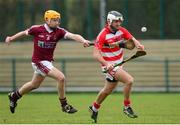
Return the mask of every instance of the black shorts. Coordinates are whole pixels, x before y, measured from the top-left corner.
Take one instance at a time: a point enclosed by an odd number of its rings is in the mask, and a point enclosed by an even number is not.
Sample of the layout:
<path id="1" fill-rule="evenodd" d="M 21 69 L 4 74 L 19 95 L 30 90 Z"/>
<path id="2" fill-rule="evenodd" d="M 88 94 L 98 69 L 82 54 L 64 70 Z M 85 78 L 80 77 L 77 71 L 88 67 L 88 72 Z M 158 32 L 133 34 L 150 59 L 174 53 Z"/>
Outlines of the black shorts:
<path id="1" fill-rule="evenodd" d="M 105 79 L 109 82 L 118 82 L 118 80 L 116 80 L 113 76 L 113 79 L 107 78 Z"/>

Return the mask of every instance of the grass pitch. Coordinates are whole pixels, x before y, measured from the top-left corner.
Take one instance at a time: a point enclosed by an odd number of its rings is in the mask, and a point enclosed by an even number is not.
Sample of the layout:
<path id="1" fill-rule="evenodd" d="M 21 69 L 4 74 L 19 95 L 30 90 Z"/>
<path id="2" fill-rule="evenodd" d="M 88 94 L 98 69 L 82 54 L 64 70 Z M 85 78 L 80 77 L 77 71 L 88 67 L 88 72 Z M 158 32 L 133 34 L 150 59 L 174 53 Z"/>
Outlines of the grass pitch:
<path id="1" fill-rule="evenodd" d="M 87 124 L 91 124 L 92 120 L 90 119 L 90 115 L 88 111 L 88 106 L 93 102 L 96 97 L 97 93 L 72 93 L 66 95 L 69 100 L 70 105 L 71 104 L 79 110 L 76 114 L 69 114 L 63 113 L 60 109 L 59 103 L 58 99 L 57 94 L 47 94 L 43 93 L 39 94 L 30 94 L 26 95 L 18 102 L 18 106 L 16 110 L 15 114 L 11 114 L 9 110 L 9 101 L 6 94 L 0 93 L 0 124 L 38 124 L 42 123 L 51 124 L 62 124 L 60 123 L 69 124 L 75 124 L 80 123 Z M 133 93 L 132 96 L 133 103 L 133 107 L 135 111 L 140 116 L 136 119 L 129 118 L 123 114 L 122 109 L 123 103 L 123 97 L 121 93 L 113 93 L 107 98 L 101 107 L 99 112 L 98 123 L 119 124 L 124 123 L 122 124 L 127 124 L 131 123 L 132 124 L 137 123 L 135 124 L 143 123 L 149 124 L 158 123 L 180 123 L 180 93 L 169 93 L 171 94 L 163 93 Z"/>

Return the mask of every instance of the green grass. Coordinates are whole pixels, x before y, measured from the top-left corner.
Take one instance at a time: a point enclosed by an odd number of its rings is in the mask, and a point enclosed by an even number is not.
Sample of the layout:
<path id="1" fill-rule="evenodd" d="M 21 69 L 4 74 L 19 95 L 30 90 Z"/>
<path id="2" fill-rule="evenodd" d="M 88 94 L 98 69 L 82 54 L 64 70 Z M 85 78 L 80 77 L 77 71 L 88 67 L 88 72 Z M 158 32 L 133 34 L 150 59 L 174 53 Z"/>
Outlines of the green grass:
<path id="1" fill-rule="evenodd" d="M 9 110 L 9 101 L 6 94 L 0 94 L 0 124 L 7 123 L 11 124 L 15 123 L 19 123 L 27 124 L 25 123 L 33 124 L 44 123 L 51 124 L 55 123 L 57 124 L 64 123 L 68 124 L 69 123 L 85 123 L 90 124 L 93 122 L 90 118 L 89 113 L 87 108 L 93 101 L 96 97 L 96 93 L 90 94 L 92 93 L 82 93 L 74 94 L 72 93 L 67 95 L 70 103 L 74 105 L 79 111 L 75 114 L 69 114 L 63 113 L 60 109 L 57 94 L 30 94 L 26 95 L 18 102 L 18 106 L 15 114 L 11 114 Z M 103 104 L 99 112 L 98 123 L 122 123 L 126 124 L 131 123 L 131 124 L 136 123 L 144 123 L 148 124 L 159 123 L 180 123 L 180 93 L 173 93 L 169 94 L 163 93 L 136 93 L 132 94 L 133 106 L 135 110 L 139 116 L 137 119 L 131 119 L 126 116 L 122 113 L 122 107 L 123 97 L 121 93 L 114 93 L 108 97 Z"/>

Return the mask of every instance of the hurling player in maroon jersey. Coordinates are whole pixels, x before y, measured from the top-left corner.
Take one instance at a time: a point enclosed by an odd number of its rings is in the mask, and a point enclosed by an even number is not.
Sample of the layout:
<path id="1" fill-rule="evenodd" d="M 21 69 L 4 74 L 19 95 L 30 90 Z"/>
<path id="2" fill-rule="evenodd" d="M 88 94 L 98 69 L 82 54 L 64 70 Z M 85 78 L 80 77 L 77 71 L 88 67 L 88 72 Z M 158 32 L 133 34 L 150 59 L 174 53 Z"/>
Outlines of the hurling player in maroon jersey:
<path id="1" fill-rule="evenodd" d="M 76 109 L 72 106 L 68 104 L 65 94 L 65 77 L 63 73 L 53 66 L 52 62 L 53 60 L 53 56 L 54 50 L 58 41 L 63 38 L 67 39 L 71 39 L 79 42 L 83 44 L 84 47 L 88 47 L 90 41 L 86 40 L 80 35 L 71 33 L 62 28 L 59 27 L 61 17 L 59 13 L 53 10 L 49 10 L 44 13 L 45 24 L 39 25 L 35 25 L 24 31 L 19 32 L 16 34 L 12 36 L 7 36 L 5 42 L 8 44 L 14 40 L 24 36 L 28 36 L 30 35 L 34 37 L 33 41 L 34 43 L 34 48 L 32 58 L 32 65 L 34 72 L 34 76 L 33 74 L 32 80 L 26 83 L 21 87 L 17 90 L 9 93 L 10 106 L 10 110 L 13 114 L 14 113 L 16 108 L 18 99 L 19 99 L 25 94 L 35 89 L 39 88 L 39 87 L 44 80 L 46 76 L 50 77 L 56 80 L 57 84 L 59 99 L 62 109 L 63 112 L 69 113 L 73 113 L 77 112 L 77 109 Z"/>

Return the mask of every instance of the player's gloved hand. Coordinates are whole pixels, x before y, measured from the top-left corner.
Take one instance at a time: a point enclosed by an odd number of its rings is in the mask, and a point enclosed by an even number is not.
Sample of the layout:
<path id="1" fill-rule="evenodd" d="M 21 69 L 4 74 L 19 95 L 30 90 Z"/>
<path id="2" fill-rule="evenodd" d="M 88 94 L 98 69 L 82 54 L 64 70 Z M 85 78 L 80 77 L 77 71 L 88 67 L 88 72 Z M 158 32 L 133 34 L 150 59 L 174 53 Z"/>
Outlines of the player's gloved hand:
<path id="1" fill-rule="evenodd" d="M 7 36 L 5 40 L 5 44 L 6 43 L 9 45 L 11 41 L 12 41 L 10 36 Z"/>
<path id="2" fill-rule="evenodd" d="M 88 40 L 84 40 L 83 45 L 85 47 L 89 47 L 91 45 L 88 43 L 92 43 Z"/>

